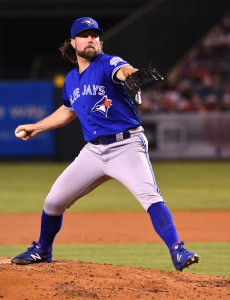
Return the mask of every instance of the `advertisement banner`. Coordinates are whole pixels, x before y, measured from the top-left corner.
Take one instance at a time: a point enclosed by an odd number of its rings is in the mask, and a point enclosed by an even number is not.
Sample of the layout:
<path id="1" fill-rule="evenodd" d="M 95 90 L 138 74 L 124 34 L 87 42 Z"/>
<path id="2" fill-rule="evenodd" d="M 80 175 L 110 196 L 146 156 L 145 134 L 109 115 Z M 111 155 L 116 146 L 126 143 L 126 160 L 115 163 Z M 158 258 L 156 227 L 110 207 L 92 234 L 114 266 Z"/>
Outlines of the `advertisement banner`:
<path id="1" fill-rule="evenodd" d="M 54 88 L 52 82 L 46 81 L 26 81 L 18 82 L 20 81 L 11 82 L 13 81 L 7 82 L 0 82 L 0 157 L 25 157 L 52 156 L 55 152 L 55 145 L 54 132 L 51 131 L 43 133 L 27 141 L 23 141 L 15 137 L 15 129 L 18 125 L 34 123 L 49 115 L 55 109 L 54 98 Z"/>
<path id="2" fill-rule="evenodd" d="M 226 159 L 230 158 L 230 113 L 224 112 L 215 112 L 217 113 L 197 114 L 176 114 L 168 115 L 164 114 L 154 115 L 143 115 L 142 118 L 146 136 L 150 142 L 149 147 L 150 159 L 222 159 L 220 158 Z"/>

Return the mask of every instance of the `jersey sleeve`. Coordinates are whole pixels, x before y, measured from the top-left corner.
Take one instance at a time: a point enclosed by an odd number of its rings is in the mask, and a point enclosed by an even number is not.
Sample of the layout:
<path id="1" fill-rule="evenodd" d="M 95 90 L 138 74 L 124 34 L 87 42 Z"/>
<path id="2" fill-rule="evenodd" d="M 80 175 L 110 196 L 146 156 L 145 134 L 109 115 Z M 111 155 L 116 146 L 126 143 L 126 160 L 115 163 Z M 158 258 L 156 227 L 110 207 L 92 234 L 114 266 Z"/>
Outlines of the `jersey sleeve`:
<path id="1" fill-rule="evenodd" d="M 121 67 L 131 65 L 126 61 L 121 58 L 122 57 L 114 56 L 108 56 L 108 60 L 105 68 L 107 76 L 111 78 L 115 83 L 120 83 L 120 79 L 119 81 L 115 76 L 116 73 Z"/>
<path id="2" fill-rule="evenodd" d="M 71 104 L 71 102 L 68 98 L 67 93 L 66 81 L 62 90 L 62 99 L 64 106 L 68 109 L 73 111 L 74 110 Z"/>

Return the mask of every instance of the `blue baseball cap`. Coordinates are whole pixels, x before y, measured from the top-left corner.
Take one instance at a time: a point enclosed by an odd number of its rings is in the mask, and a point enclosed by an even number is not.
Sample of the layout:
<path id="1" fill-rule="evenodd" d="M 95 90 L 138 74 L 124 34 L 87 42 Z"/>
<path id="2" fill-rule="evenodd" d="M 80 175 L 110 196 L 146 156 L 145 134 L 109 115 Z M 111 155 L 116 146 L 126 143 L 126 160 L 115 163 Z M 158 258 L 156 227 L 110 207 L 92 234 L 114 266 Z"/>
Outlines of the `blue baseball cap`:
<path id="1" fill-rule="evenodd" d="M 97 31 L 99 35 L 103 33 L 103 30 L 100 29 L 98 24 L 96 21 L 89 17 L 81 17 L 83 18 L 76 19 L 73 24 L 71 28 L 71 38 L 73 38 L 77 35 L 86 30 L 93 29 Z"/>

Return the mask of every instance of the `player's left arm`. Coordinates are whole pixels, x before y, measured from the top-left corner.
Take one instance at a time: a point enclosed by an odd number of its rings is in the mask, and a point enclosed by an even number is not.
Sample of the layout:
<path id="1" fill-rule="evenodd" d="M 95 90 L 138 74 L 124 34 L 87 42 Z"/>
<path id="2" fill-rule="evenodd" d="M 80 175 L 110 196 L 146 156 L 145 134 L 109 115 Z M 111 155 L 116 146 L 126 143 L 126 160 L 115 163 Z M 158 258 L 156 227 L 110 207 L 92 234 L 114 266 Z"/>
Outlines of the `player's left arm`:
<path id="1" fill-rule="evenodd" d="M 125 81 L 127 77 L 138 70 L 139 69 L 134 68 L 130 65 L 126 66 L 128 65 L 126 65 L 122 67 L 116 72 L 115 77 L 121 81 Z"/>
<path id="2" fill-rule="evenodd" d="M 138 69 L 134 68 L 131 66 L 124 66 L 120 68 L 117 72 L 116 77 L 121 80 L 125 82 L 125 88 L 129 96 L 134 102 L 135 104 L 140 105 L 141 103 L 141 90 L 142 86 L 152 81 L 156 81 L 155 82 L 164 80 L 163 76 L 154 68 L 150 65 L 146 68 Z"/>
<path id="3" fill-rule="evenodd" d="M 131 65 L 121 67 L 116 73 L 116 78 L 126 83 L 126 79 L 132 74 L 134 74 L 139 70 L 135 68 L 134 69 Z M 130 93 L 130 89 L 128 89 L 125 83 L 125 88 L 128 94 L 132 100 L 133 100 L 136 105 L 140 105 L 142 103 L 141 96 L 141 90 L 140 88 L 136 89 Z"/>

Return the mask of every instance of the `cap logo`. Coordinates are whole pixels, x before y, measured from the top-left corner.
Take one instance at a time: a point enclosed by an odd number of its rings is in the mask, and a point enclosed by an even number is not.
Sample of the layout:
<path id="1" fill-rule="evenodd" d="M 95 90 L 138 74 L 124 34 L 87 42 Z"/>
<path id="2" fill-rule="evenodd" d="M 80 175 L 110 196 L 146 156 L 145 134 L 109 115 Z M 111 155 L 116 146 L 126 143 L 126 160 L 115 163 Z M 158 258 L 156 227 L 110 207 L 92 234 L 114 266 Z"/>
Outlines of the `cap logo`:
<path id="1" fill-rule="evenodd" d="M 85 23 L 89 26 L 93 25 L 95 22 L 95 21 L 91 19 L 91 20 L 84 19 L 86 20 L 82 20 L 81 23 Z"/>

